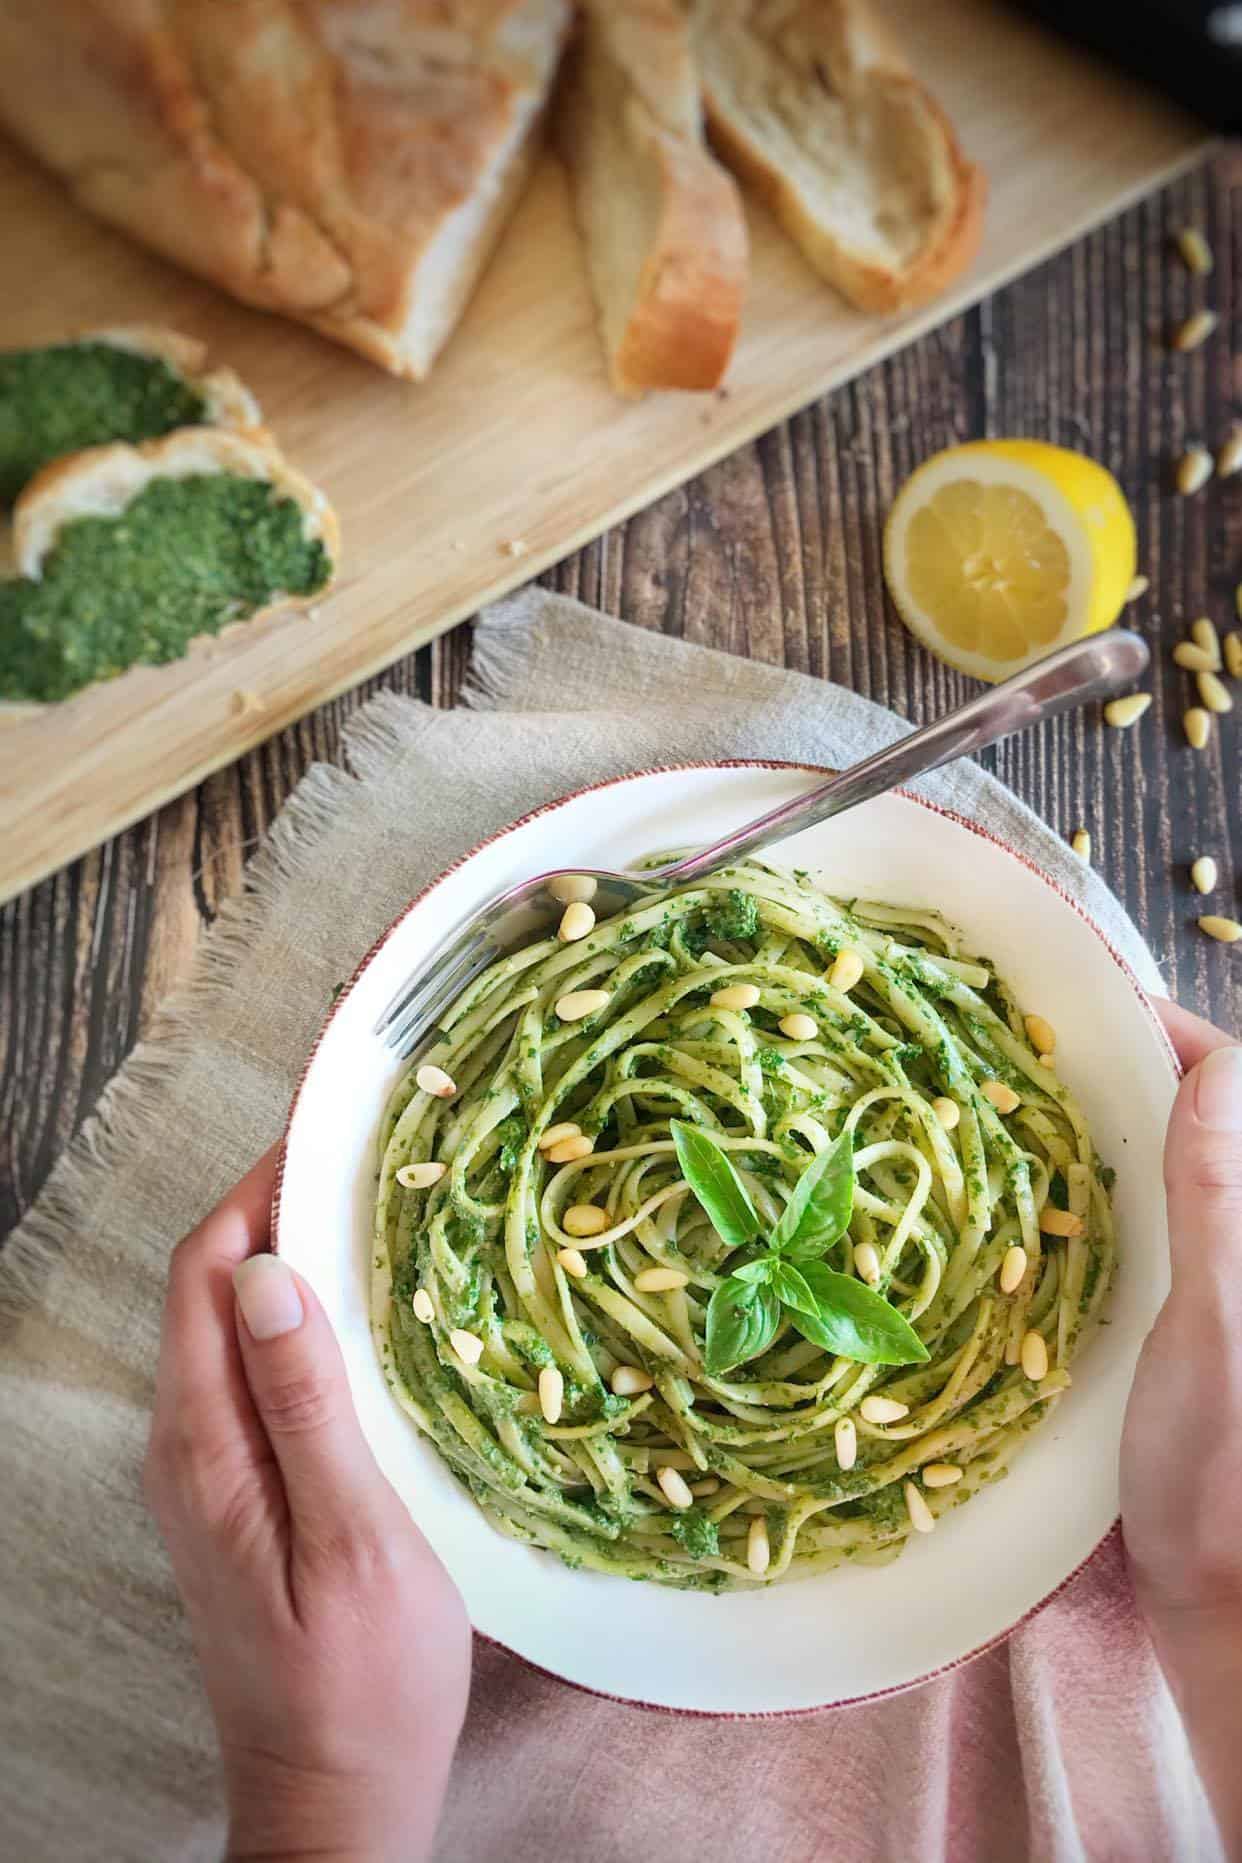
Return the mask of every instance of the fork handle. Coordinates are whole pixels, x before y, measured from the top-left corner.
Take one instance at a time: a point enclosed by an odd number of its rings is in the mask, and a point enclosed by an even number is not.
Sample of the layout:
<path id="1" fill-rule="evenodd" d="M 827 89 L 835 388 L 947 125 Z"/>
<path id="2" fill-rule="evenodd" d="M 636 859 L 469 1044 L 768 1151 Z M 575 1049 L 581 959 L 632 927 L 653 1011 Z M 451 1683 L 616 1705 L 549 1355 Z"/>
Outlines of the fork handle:
<path id="1" fill-rule="evenodd" d="M 779 806 L 687 859 L 641 877 L 646 882 L 685 884 L 914 779 L 952 761 L 1084 703 L 1111 696 L 1144 673 L 1151 657 L 1145 641 L 1129 631 L 1114 629 L 1066 646 L 948 714 L 845 770 L 806 795 Z"/>

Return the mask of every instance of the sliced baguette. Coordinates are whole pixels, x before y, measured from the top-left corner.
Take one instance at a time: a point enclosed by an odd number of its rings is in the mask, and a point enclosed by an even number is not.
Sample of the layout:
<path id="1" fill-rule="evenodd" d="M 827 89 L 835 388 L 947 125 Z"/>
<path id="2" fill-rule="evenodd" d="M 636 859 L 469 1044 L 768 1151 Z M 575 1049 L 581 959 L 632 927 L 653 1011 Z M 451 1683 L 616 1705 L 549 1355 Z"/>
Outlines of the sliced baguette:
<path id="1" fill-rule="evenodd" d="M 163 438 L 132 447 L 123 443 L 92 448 L 56 461 L 39 472 L 22 493 L 14 509 L 12 535 L 17 574 L 36 581 L 62 527 L 81 517 L 118 517 L 153 480 L 223 473 L 270 483 L 277 493 L 302 507 L 304 536 L 319 540 L 335 570 L 340 548 L 339 525 L 334 511 L 320 490 L 287 463 L 273 439 L 261 428 L 242 433 L 211 428 L 180 428 Z"/>
<path id="2" fill-rule="evenodd" d="M 612 384 L 619 393 L 633 396 L 651 389 L 707 390 L 717 385 L 727 368 L 740 320 L 747 276 L 747 239 L 743 210 L 735 184 L 704 146 L 691 24 L 677 0 L 587 0 L 558 101 L 560 140 L 588 262 Z"/>
<path id="3" fill-rule="evenodd" d="M 969 263 L 978 247 L 986 188 L 982 172 L 967 161 L 942 110 L 909 68 L 895 40 L 867 0 L 695 0 L 697 39 L 711 139 L 726 161 L 757 190 L 820 274 L 858 308 L 885 313 L 932 297 Z"/>

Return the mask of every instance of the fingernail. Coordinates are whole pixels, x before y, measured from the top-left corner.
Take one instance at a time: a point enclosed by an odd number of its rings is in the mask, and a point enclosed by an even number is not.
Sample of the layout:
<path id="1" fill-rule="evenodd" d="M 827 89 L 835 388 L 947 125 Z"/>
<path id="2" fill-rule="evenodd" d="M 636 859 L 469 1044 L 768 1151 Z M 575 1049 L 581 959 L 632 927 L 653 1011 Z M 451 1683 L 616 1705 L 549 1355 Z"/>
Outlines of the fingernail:
<path id="1" fill-rule="evenodd" d="M 255 1340 L 265 1341 L 296 1329 L 303 1321 L 304 1311 L 299 1289 L 292 1272 L 282 1259 L 272 1254 L 260 1254 L 243 1261 L 234 1272 L 234 1289 L 248 1330 Z"/>
<path id="2" fill-rule="evenodd" d="M 1242 1131 L 1242 1046 L 1233 1045 L 1212 1050 L 1199 1064 L 1195 1096 L 1195 1109 L 1200 1123 L 1210 1129 L 1229 1132 Z"/>

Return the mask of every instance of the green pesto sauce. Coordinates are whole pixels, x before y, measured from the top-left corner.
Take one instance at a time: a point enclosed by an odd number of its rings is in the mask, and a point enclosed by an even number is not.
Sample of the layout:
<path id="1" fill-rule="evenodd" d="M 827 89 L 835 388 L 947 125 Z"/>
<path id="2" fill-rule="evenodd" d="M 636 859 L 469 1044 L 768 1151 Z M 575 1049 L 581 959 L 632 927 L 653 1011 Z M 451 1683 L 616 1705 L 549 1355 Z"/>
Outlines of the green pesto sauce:
<path id="1" fill-rule="evenodd" d="M 206 415 L 205 402 L 161 359 L 138 355 L 103 343 L 83 343 L 0 355 L 0 506 L 11 505 L 27 482 L 47 463 L 83 448 L 118 441 L 134 444 L 165 435 L 177 427 L 202 425 Z"/>
<path id="2" fill-rule="evenodd" d="M 0 698 L 48 702 L 62 699 L 93 682 L 116 675 L 136 664 L 161 664 L 183 656 L 192 640 L 252 615 L 278 594 L 308 595 L 325 586 L 331 569 L 322 543 L 304 537 L 302 510 L 291 500 L 279 498 L 270 485 L 221 473 L 152 482 L 118 518 L 80 518 L 65 526 L 44 563 L 41 581 L 18 579 L 0 583 Z"/>

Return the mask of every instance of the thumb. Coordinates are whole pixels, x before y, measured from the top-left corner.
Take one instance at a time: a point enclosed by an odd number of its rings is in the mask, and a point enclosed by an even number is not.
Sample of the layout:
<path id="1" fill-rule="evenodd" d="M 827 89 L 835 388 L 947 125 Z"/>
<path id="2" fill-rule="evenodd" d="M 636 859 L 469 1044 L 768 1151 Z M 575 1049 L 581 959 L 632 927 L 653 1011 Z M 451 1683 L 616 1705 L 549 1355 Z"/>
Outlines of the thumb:
<path id="1" fill-rule="evenodd" d="M 251 1397 L 281 1472 L 295 1531 L 312 1539 L 333 1541 L 366 1521 L 393 1497 L 358 1423 L 338 1343 L 323 1310 L 307 1284 L 276 1255 L 262 1252 L 243 1261 L 233 1273 L 241 1354 Z"/>
<path id="2" fill-rule="evenodd" d="M 1167 1133 L 1164 1162 L 1174 1283 L 1178 1292 L 1219 1289 L 1219 1275 L 1235 1277 L 1242 1262 L 1242 1047 L 1228 1044 L 1208 1052 L 1182 1079 Z"/>

